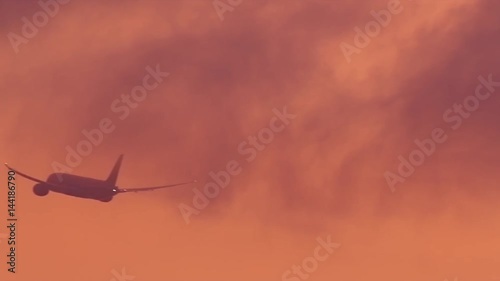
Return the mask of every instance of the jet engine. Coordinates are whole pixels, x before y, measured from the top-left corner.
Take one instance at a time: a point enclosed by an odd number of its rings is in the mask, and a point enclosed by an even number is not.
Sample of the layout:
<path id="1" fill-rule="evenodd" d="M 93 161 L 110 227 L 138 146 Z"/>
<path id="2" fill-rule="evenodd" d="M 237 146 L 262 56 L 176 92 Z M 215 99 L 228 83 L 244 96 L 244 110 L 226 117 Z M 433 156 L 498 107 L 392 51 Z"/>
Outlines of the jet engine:
<path id="1" fill-rule="evenodd" d="M 40 184 L 36 184 L 33 188 L 33 192 L 38 196 L 45 196 L 49 193 L 49 189 L 46 185 Z"/>

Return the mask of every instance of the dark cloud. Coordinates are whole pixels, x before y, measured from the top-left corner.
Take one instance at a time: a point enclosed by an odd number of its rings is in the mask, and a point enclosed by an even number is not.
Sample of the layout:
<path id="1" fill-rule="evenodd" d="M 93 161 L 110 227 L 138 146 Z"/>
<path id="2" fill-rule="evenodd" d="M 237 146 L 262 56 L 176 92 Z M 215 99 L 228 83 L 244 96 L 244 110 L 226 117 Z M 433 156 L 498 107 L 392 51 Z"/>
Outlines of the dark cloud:
<path id="1" fill-rule="evenodd" d="M 176 265 L 200 267 L 200 275 L 187 275 L 194 280 L 200 276 L 217 276 L 202 266 L 215 250 L 232 246 L 249 252 L 248 264 L 262 251 L 277 259 L 291 260 L 285 242 L 315 242 L 308 237 L 324 232 L 336 234 L 352 247 L 337 262 L 345 266 L 335 276 L 349 278 L 370 275 L 382 278 L 445 278 L 430 269 L 445 258 L 440 254 L 419 249 L 430 240 L 448 250 L 454 247 L 439 240 L 495 206 L 498 195 L 496 170 L 499 166 L 497 111 L 500 89 L 466 120 L 460 130 L 452 131 L 442 117 L 446 110 L 474 92 L 479 75 L 493 74 L 494 80 L 500 80 L 499 63 L 497 1 L 402 2 L 404 12 L 393 16 L 390 24 L 348 64 L 338 44 L 353 41 L 355 26 L 363 27 L 372 18 L 370 11 L 385 8 L 388 1 L 291 1 L 286 5 L 261 1 L 245 1 L 220 21 L 210 1 L 85 2 L 76 0 L 68 4 L 15 55 L 6 36 L 0 45 L 2 106 L 6 118 L 2 122 L 0 147 L 10 162 L 40 177 L 51 172 L 52 161 L 64 162 L 66 145 L 74 147 L 83 137 L 81 131 L 95 129 L 103 118 L 111 118 L 116 127 L 74 173 L 105 177 L 119 153 L 126 154 L 119 185 L 145 186 L 197 177 L 200 190 L 210 179 L 209 172 L 221 171 L 231 159 L 239 162 L 243 170 L 199 216 L 192 217 L 195 231 L 180 229 L 170 235 L 184 242 L 200 239 L 200 255 L 191 262 Z M 151 202 L 157 227 L 152 239 L 188 260 L 197 250 L 157 241 L 184 226 L 177 204 L 191 202 L 193 194 L 190 188 L 117 199 L 116 203 L 135 223 L 142 218 L 130 210 L 152 214 L 133 199 Z M 450 139 L 392 194 L 384 178 L 384 172 L 397 170 L 399 154 L 406 157 L 416 147 L 413 140 L 427 138 L 436 126 L 445 129 Z M 238 144 L 268 125 L 275 108 L 284 108 L 298 116 L 249 164 L 238 152 Z M 111 109 L 112 102 L 142 83 L 147 66 L 157 66 L 171 74 L 123 121 Z M 4 34 L 21 30 L 21 17 L 33 15 L 39 8 L 28 1 L 3 1 L 0 30 Z M 393 272 L 377 271 L 378 261 L 352 260 L 350 255 L 388 253 L 388 259 L 397 264 L 400 247 L 410 256 Z M 88 211 L 90 217 L 111 211 L 102 218 L 112 220 L 116 229 L 139 235 L 118 212 L 98 208 Z M 112 244 L 117 253 L 125 246 L 129 252 L 155 256 L 132 241 L 131 235 Z M 132 265 L 146 277 L 159 276 L 138 258 L 117 259 Z M 43 214 L 33 214 L 44 205 L 40 199 L 23 193 L 24 206 L 36 205 L 26 215 L 43 219 Z M 285 269 L 273 263 L 250 276 L 279 276 Z M 405 275 L 419 258 L 433 256 L 421 274 Z M 437 240 L 407 232 L 412 227 L 429 228 Z M 84 278 L 106 278 L 109 265 L 103 266 Z M 56 195 L 46 200 L 54 206 L 74 208 Z M 241 247 L 238 235 L 256 243 L 257 249 Z M 359 261 L 367 271 L 354 274 L 348 270 Z M 373 242 L 364 252 L 351 245 L 369 241 Z M 53 226 L 69 235 L 78 235 L 76 231 Z M 477 239 L 478 234 L 470 229 L 464 237 Z M 74 210 L 87 211 L 85 204 L 77 202 Z M 83 222 L 82 231 L 87 233 L 93 222 Z M 113 237 L 111 230 L 104 230 L 105 242 Z M 90 263 L 92 257 L 83 245 L 81 250 Z M 221 276 L 232 278 L 239 275 L 229 270 Z M 225 240 L 217 236 L 229 232 L 234 235 Z M 481 250 L 468 249 L 471 256 L 480 255 Z M 440 227 L 450 217 L 459 221 Z M 271 243 L 268 237 L 284 237 L 281 241 Z M 68 269 L 58 277 L 67 278 L 72 274 Z M 117 258 L 113 253 L 106 253 L 102 259 Z M 95 225 L 106 228 L 110 225 L 100 220 Z M 172 269 L 173 276 L 185 278 L 183 274 Z M 460 262 L 445 265 L 449 271 Z M 235 260 L 231 264 L 250 270 Z M 402 235 L 392 242 L 391 233 Z M 283 248 L 276 252 L 268 243 Z M 30 245 L 41 241 L 30 237 Z M 470 269 L 465 274 L 480 272 Z M 211 228 L 206 223 L 219 225 Z"/>

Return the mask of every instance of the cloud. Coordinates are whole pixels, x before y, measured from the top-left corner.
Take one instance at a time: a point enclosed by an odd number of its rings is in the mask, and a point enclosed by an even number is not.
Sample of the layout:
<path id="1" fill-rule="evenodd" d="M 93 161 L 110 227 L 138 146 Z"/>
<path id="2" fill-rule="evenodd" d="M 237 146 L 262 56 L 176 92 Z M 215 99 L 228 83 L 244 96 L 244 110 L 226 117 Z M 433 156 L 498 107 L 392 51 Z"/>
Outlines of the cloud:
<path id="1" fill-rule="evenodd" d="M 464 209 L 472 208 L 470 216 L 493 207 L 498 194 L 496 171 L 500 167 L 497 128 L 499 96 L 493 96 L 456 131 L 449 130 L 449 140 L 392 195 L 383 176 L 385 170 L 398 168 L 397 156 L 407 154 L 414 148 L 413 139 L 429 137 L 432 128 L 448 126 L 441 117 L 445 110 L 474 92 L 478 76 L 491 74 L 500 81 L 497 12 L 500 5 L 493 1 L 401 1 L 405 9 L 348 64 L 338 45 L 354 36 L 353 28 L 372 20 L 370 11 L 384 8 L 388 1 L 291 1 L 286 6 L 273 2 L 245 1 L 220 21 L 210 1 L 159 1 L 108 3 L 75 0 L 63 7 L 58 15 L 16 55 L 5 37 L 0 46 L 0 58 L 6 66 L 0 70 L 3 113 L 0 147 L 13 165 L 41 176 L 51 172 L 50 162 L 64 161 L 66 145 L 74 145 L 83 138 L 81 130 L 96 128 L 103 117 L 112 118 L 117 127 L 74 173 L 105 178 L 118 154 L 125 153 L 125 161 L 118 183 L 126 187 L 147 186 L 197 177 L 201 188 L 209 179 L 209 172 L 222 170 L 229 160 L 239 160 L 244 169 L 197 219 L 197 223 L 218 222 L 241 216 L 281 234 L 310 233 L 314 238 L 323 231 L 339 230 L 339 240 L 349 251 L 349 242 L 370 240 L 349 228 L 350 222 L 380 223 L 388 231 L 393 227 L 404 236 L 400 241 L 411 241 L 404 227 L 413 227 L 412 222 L 398 224 L 398 218 L 413 218 L 431 224 L 434 233 L 447 233 L 436 224 L 450 214 L 463 214 Z M 287 107 L 298 117 L 252 162 L 248 164 L 238 152 L 237 145 L 269 124 L 273 108 Z M 111 102 L 141 83 L 146 67 L 158 64 L 171 75 L 123 122 L 110 109 Z M 20 32 L 22 17 L 36 13 L 37 6 L 12 1 L 4 4 L 1 33 Z M 166 208 L 192 200 L 191 188 L 149 195 Z M 373 255 L 391 241 L 386 231 L 370 250 Z M 120 199 L 127 208 L 136 208 L 128 199 Z M 169 217 L 181 220 L 181 215 L 175 212 Z M 368 235 L 378 235 L 371 229 L 366 229 Z M 275 271 L 283 272 L 288 263 Z M 54 205 L 62 198 L 53 198 Z"/>

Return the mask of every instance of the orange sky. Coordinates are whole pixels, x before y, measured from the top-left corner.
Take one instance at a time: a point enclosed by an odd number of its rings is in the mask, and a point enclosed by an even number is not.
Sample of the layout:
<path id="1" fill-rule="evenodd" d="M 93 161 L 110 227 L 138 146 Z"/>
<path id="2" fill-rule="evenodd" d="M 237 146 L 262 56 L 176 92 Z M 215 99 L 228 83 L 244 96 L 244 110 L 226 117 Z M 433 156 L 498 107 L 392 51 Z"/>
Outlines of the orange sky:
<path id="1" fill-rule="evenodd" d="M 0 241 L 0 280 L 39 281 L 97 280 L 110 281 L 123 268 L 137 280 L 282 280 L 283 273 L 313 254 L 318 237 L 329 237 L 341 245 L 307 280 L 393 281 L 500 280 L 500 223 L 498 173 L 500 162 L 498 112 L 500 88 L 454 131 L 442 118 L 447 109 L 474 93 L 480 75 L 500 81 L 499 19 L 500 2 L 492 0 L 401 0 L 400 13 L 392 14 L 390 22 L 348 61 L 340 48 L 342 42 L 353 45 L 356 27 L 363 29 L 374 17 L 369 11 L 387 9 L 389 0 L 330 1 L 316 0 L 262 1 L 244 0 L 220 18 L 211 0 L 86 1 L 74 0 L 59 6 L 59 11 L 25 43 L 13 48 L 8 34 L 22 34 L 23 16 L 31 20 L 34 14 L 43 10 L 36 1 L 2 0 L 0 8 L 0 93 L 1 97 L 0 146 L 2 161 L 43 180 L 52 172 L 52 162 L 65 163 L 66 146 L 74 147 L 84 138 L 81 131 L 96 129 L 103 118 L 110 118 L 116 127 L 72 173 L 105 179 L 119 154 L 126 154 L 117 184 L 122 187 L 152 186 L 197 178 L 199 184 L 145 193 L 117 195 L 110 204 L 51 193 L 43 198 L 32 194 L 32 181 L 17 179 L 18 251 L 17 274 L 7 273 L 5 240 Z M 397 172 L 399 154 L 407 157 L 416 147 L 413 140 L 429 138 L 434 128 L 444 128 L 449 139 L 392 193 L 383 175 L 387 171 Z M 212 181 L 208 173 L 222 171 L 232 159 L 241 165 L 241 173 L 186 225 L 178 204 L 192 204 L 193 190 Z M 239 144 L 268 126 L 275 109 L 285 108 L 296 117 L 250 162 L 238 150 Z M 148 66 L 170 73 L 123 121 L 111 108 L 112 102 L 142 83 Z M 0 219 L 3 226 L 7 213 L 7 188 L 0 192 Z M 0 169 L 6 183 L 7 169 Z"/>

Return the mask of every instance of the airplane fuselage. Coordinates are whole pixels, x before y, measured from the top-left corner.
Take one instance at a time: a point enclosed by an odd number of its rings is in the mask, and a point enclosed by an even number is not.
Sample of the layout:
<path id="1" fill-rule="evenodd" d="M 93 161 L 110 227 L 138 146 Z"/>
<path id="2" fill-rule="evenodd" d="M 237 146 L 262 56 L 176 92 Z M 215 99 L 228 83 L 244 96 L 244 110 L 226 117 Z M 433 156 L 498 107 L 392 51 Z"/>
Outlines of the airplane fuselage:
<path id="1" fill-rule="evenodd" d="M 39 184 L 34 185 L 34 194 L 41 196 L 45 196 L 50 191 L 81 198 L 93 199 L 105 202 L 108 202 L 112 200 L 113 196 L 117 194 L 117 187 L 107 181 L 67 174 L 59 174 L 56 173 L 49 175 L 46 181 L 55 185 Z"/>
<path id="2" fill-rule="evenodd" d="M 104 202 L 108 202 L 112 200 L 114 196 L 120 193 L 137 192 L 149 191 L 177 186 L 188 184 L 196 182 L 196 180 L 192 181 L 158 186 L 154 186 L 139 188 L 119 188 L 117 185 L 117 179 L 123 158 L 123 154 L 120 155 L 106 180 L 102 180 L 63 173 L 53 173 L 44 181 L 21 172 L 12 168 L 6 163 L 4 164 L 8 169 L 25 178 L 37 183 L 33 188 L 33 192 L 38 196 L 46 196 L 50 191 L 75 197 L 98 200 Z"/>

